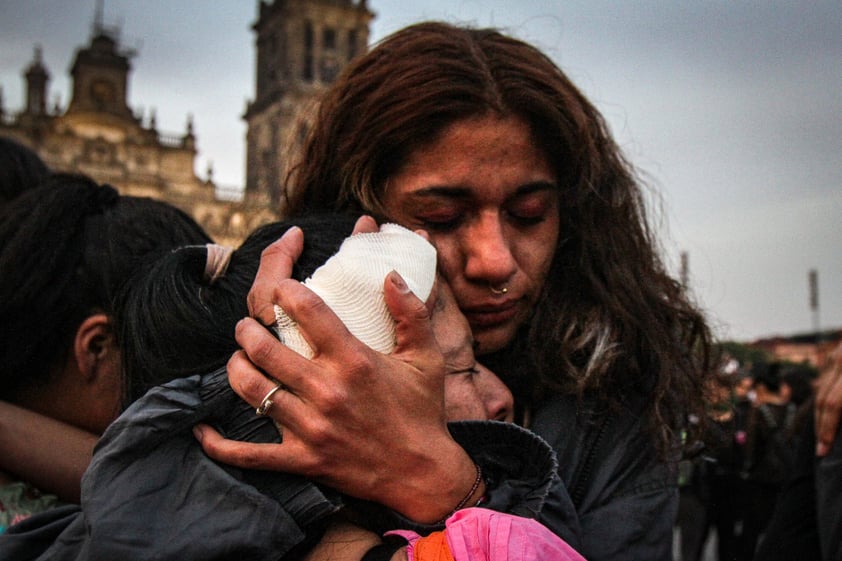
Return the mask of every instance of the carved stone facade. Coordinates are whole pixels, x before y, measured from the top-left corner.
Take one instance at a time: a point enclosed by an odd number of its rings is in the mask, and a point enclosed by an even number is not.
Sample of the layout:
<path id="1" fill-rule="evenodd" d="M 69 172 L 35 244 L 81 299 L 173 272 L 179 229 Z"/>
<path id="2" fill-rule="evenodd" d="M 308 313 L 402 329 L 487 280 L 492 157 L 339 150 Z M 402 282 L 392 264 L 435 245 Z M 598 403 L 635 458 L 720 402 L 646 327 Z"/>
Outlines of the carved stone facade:
<path id="1" fill-rule="evenodd" d="M 120 47 L 116 32 L 103 26 L 98 12 L 90 44 L 79 49 L 71 67 L 72 97 L 66 110 L 47 106 L 49 75 L 37 48 L 32 62 L 25 70 L 27 107 L 14 114 L 7 114 L 0 99 L 0 135 L 10 137 L 35 150 L 52 170 L 84 173 L 99 182 L 114 185 L 122 194 L 162 199 L 190 213 L 218 243 L 237 246 L 252 229 L 281 217 L 280 186 L 292 154 L 299 148 L 309 124 L 318 94 L 331 82 L 348 61 L 368 48 L 369 24 L 374 16 L 363 0 L 258 0 L 258 21 L 252 26 L 256 36 L 256 92 L 243 117 L 248 124 L 247 139 L 246 186 L 239 200 L 220 196 L 210 169 L 206 180 L 195 176 L 196 140 L 190 115 L 183 135 L 158 132 L 154 112 L 145 119 L 134 113 L 127 103 L 132 52 Z"/>
<path id="2" fill-rule="evenodd" d="M 191 117 L 187 116 L 186 131 L 182 134 L 167 134 L 157 130 L 154 113 L 143 123 L 142 116 L 135 115 L 126 102 L 133 53 L 121 49 L 115 33 L 97 24 L 89 44 L 77 51 L 71 68 L 72 96 L 66 110 L 47 107 L 49 74 L 43 64 L 40 51 L 36 49 L 34 58 L 24 73 L 26 84 L 26 108 L 13 115 L 7 115 L 0 105 L 0 135 L 10 137 L 35 150 L 52 170 L 84 173 L 98 182 L 111 184 L 124 194 L 164 200 L 188 212 L 220 243 L 236 246 L 252 229 L 278 218 L 268 206 L 251 200 L 225 200 L 217 196 L 217 188 L 210 176 L 204 180 L 197 177 L 194 171 L 196 144 Z"/>
<path id="3" fill-rule="evenodd" d="M 369 25 L 374 15 L 367 7 L 366 0 L 275 0 L 271 2 L 259 1 L 259 19 L 253 26 L 256 36 L 256 89 L 254 101 L 248 105 L 244 118 L 248 124 L 247 139 L 247 157 L 246 198 L 266 202 L 276 208 L 281 208 L 281 187 L 294 155 L 300 148 L 311 122 L 318 96 L 352 58 L 366 51 L 369 37 Z"/>

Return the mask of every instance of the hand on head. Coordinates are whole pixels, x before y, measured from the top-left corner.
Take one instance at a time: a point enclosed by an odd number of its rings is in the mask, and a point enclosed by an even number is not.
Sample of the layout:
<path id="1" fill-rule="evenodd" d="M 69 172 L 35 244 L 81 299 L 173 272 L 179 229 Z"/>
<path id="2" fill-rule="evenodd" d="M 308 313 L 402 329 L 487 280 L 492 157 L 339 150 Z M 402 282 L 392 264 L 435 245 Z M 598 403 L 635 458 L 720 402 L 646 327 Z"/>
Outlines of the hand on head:
<path id="1" fill-rule="evenodd" d="M 299 227 L 292 227 L 277 241 L 270 245 L 263 251 L 258 271 L 248 297 L 249 315 L 264 325 L 273 325 L 275 321 L 274 304 L 280 301 L 279 296 L 282 291 L 280 282 L 291 278 L 294 264 L 302 252 L 304 242 L 303 233 Z M 375 220 L 369 216 L 361 216 L 354 227 L 353 234 L 374 232 L 378 231 L 378 226 Z"/>
<path id="2" fill-rule="evenodd" d="M 274 319 L 271 303 L 279 303 L 297 323 L 315 354 L 309 361 L 286 347 L 254 319 L 245 319 L 237 326 L 236 337 L 243 350 L 235 353 L 227 367 L 232 388 L 244 399 L 256 408 L 279 382 L 285 387 L 274 393 L 268 414 L 284 428 L 282 444 L 254 444 L 226 440 L 206 426 L 199 432 L 205 451 L 216 460 L 240 466 L 303 474 L 356 497 L 377 501 L 419 521 L 438 521 L 460 499 L 475 473 L 472 461 L 448 433 L 444 415 L 444 361 L 432 330 L 428 306 L 412 294 L 401 277 L 393 272 L 384 282 L 385 301 L 396 322 L 396 349 L 390 356 L 376 353 L 355 339 L 322 300 L 300 283 L 288 279 L 292 265 L 303 247 L 301 231 L 294 229 L 265 251 L 249 302 L 260 321 L 271 323 Z M 450 489 L 439 484 L 453 473 L 466 473 L 465 482 L 458 476 Z M 377 231 L 373 220 L 360 220 L 355 231 Z M 405 442 L 405 448 L 396 452 L 394 442 Z"/>

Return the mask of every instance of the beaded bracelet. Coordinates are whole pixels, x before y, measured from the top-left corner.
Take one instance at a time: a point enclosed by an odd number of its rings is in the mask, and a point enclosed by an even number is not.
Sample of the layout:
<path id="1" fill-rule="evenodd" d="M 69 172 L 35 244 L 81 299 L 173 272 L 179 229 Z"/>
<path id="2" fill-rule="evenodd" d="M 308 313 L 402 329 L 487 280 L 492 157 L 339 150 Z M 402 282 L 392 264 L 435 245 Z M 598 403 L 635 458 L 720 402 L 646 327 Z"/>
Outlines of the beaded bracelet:
<path id="1" fill-rule="evenodd" d="M 481 467 L 479 464 L 475 463 L 476 471 L 477 471 L 475 480 L 472 486 L 466 495 L 446 517 L 436 522 L 436 525 L 444 524 L 451 515 L 465 507 L 470 499 L 478 489 L 483 480 L 483 475 Z M 475 506 L 479 506 L 483 501 L 484 497 L 481 497 Z"/>

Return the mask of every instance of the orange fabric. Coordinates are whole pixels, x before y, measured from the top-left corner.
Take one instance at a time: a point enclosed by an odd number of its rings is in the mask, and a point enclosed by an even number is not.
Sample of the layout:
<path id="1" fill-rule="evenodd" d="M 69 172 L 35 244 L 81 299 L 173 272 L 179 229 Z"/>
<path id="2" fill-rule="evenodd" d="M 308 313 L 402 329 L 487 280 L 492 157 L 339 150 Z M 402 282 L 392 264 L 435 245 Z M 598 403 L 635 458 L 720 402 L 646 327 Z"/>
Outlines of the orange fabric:
<path id="1" fill-rule="evenodd" d="M 455 561 L 447 542 L 445 531 L 436 531 L 425 537 L 419 539 L 412 544 L 414 561 Z"/>

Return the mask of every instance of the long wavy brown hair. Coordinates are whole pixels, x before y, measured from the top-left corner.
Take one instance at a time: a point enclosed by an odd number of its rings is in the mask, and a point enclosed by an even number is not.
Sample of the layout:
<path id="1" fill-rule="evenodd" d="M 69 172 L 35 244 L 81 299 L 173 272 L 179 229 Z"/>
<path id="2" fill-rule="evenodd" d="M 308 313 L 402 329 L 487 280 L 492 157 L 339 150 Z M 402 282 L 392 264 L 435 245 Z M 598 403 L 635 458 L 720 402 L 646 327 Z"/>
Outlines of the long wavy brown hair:
<path id="1" fill-rule="evenodd" d="M 490 114 L 520 117 L 530 124 L 534 137 L 557 174 L 560 191 L 561 234 L 549 279 L 529 325 L 507 351 L 506 364 L 519 364 L 517 371 L 501 372 L 516 392 L 517 400 L 527 409 L 557 392 L 582 396 L 591 391 L 618 405 L 631 392 L 643 392 L 649 405 L 646 412 L 660 449 L 664 452 L 689 414 L 703 415 L 703 381 L 712 373 L 711 338 L 704 316 L 665 269 L 655 234 L 646 214 L 644 186 L 615 143 L 601 114 L 549 58 L 532 46 L 493 29 L 476 29 L 429 21 L 399 30 L 349 65 L 323 99 L 300 160 L 288 176 L 286 198 L 288 215 L 325 210 L 363 211 L 385 219 L 383 200 L 391 178 L 412 152 L 435 141 L 444 127 L 456 121 Z"/>

